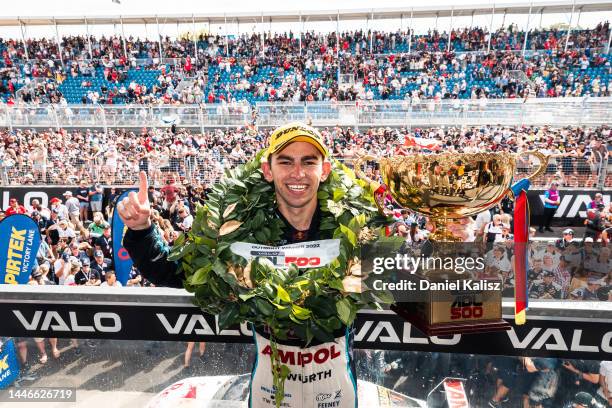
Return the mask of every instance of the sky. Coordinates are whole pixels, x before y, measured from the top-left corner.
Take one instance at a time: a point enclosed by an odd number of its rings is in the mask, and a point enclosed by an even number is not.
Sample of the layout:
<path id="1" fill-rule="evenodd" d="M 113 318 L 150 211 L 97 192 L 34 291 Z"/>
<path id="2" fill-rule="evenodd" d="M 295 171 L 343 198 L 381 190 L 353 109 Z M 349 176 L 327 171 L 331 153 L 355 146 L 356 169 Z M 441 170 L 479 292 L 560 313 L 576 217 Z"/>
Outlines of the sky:
<path id="1" fill-rule="evenodd" d="M 26 0 L 18 1 L 2 0 L 0 16 L 5 17 L 30 16 L 54 16 L 137 15 L 192 14 L 245 12 L 288 11 L 305 14 L 308 10 L 371 9 L 374 2 L 370 0 L 310 0 L 303 2 L 280 0 L 234 0 L 222 1 L 200 0 L 119 0 L 122 4 L 117 4 L 110 0 Z M 239 27 L 235 24 L 210 27 L 210 31 L 222 34 L 226 32 L 232 34 L 266 30 L 270 29 L 269 23 L 263 25 L 254 23 L 250 25 L 242 24 Z M 126 36 L 133 36 L 155 38 L 157 27 L 137 25 L 124 25 Z M 376 8 L 423 6 L 423 1 L 407 0 L 375 0 Z M 408 22 L 398 20 L 376 20 L 371 24 L 371 28 L 389 31 L 407 27 Z M 583 13 L 579 24 L 584 27 L 593 26 L 603 19 L 612 20 L 612 13 Z M 37 27 L 33 26 L 26 29 L 26 37 L 55 37 L 55 27 Z M 172 37 L 192 30 L 191 24 L 181 26 L 160 24 L 161 34 Z M 542 26 L 548 26 L 555 23 L 569 23 L 570 13 L 544 15 Z M 122 33 L 120 26 L 90 26 L 90 33 L 97 35 L 105 34 L 109 35 Z M 336 22 L 331 23 L 306 23 L 304 29 L 310 31 L 324 32 L 335 30 Z M 417 33 L 422 33 L 433 27 L 436 22 L 432 19 L 415 19 L 414 26 Z M 58 26 L 59 36 L 73 34 L 85 34 L 85 26 Z M 340 31 L 364 28 L 365 22 L 349 21 L 340 23 Z M 3 27 L 1 36 L 6 37 L 21 37 L 19 27 Z M 515 23 L 524 28 L 527 20 L 526 16 L 508 16 L 504 24 Z M 290 30 L 297 31 L 296 24 L 280 24 L 272 26 L 272 31 L 283 32 Z M 489 25 L 491 16 L 475 16 L 473 25 L 485 27 Z M 453 26 L 461 27 L 470 26 L 470 17 L 454 18 Z M 458 4 L 448 0 L 428 0 L 427 4 L 433 6 Z M 440 18 L 437 25 L 440 30 L 449 29 L 450 18 Z M 470 4 L 493 4 L 493 0 L 466 0 Z M 503 23 L 501 13 L 494 17 L 493 27 L 499 26 Z M 196 25 L 196 31 L 208 30 L 207 24 Z M 539 26 L 539 16 L 531 19 L 531 25 Z M 530 4 L 530 0 L 516 0 L 512 3 Z"/>

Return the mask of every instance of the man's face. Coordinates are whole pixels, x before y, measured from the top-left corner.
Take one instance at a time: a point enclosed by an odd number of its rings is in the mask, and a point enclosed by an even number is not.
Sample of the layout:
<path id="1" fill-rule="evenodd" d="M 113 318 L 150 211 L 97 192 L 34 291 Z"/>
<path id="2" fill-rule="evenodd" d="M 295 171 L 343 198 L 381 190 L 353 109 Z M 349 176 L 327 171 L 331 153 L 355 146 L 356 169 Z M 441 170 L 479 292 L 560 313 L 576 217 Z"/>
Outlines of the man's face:
<path id="1" fill-rule="evenodd" d="M 281 203 L 293 208 L 302 208 L 316 200 L 317 193 L 320 183 L 326 180 L 331 170 L 331 164 L 324 161 L 320 152 L 312 144 L 305 142 L 294 142 L 279 152 L 272 155 L 271 161 L 262 163 L 262 170 L 266 181 L 274 183 L 277 200 Z"/>

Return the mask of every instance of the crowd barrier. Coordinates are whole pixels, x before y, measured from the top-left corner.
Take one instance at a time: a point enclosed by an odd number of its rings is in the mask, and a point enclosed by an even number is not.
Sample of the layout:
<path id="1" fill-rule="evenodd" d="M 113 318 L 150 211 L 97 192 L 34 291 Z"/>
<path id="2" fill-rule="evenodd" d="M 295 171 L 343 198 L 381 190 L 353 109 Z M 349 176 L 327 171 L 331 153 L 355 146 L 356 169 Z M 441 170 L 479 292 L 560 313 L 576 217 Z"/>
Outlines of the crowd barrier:
<path id="1" fill-rule="evenodd" d="M 4 285 L 0 287 L 0 313 L 5 317 L 0 332 L 2 336 L 116 339 L 121 340 L 204 341 L 231 343 L 248 343 L 252 341 L 251 329 L 247 323 L 226 330 L 219 329 L 217 317 L 204 314 L 192 304 L 192 296 L 181 289 L 159 288 L 109 288 L 57 286 L 35 287 L 25 285 L 8 287 Z M 391 311 L 365 310 L 359 313 L 355 328 L 355 345 L 358 349 L 409 350 L 496 355 L 553 357 L 571 359 L 612 359 L 612 337 L 611 320 L 612 302 L 578 302 L 537 300 L 530 302 L 527 324 L 520 326 L 514 325 L 514 301 L 510 299 L 503 301 L 503 315 L 513 326 L 509 331 L 471 335 L 454 335 L 428 338 Z"/>
<path id="2" fill-rule="evenodd" d="M 586 98 L 492 99 L 424 101 L 413 103 L 406 101 L 313 102 L 303 103 L 279 102 L 259 102 L 252 106 L 245 103 L 162 106 L 136 105 L 26 105 L 0 106 L 0 127 L 17 128 L 123 128 L 162 127 L 174 124 L 180 127 L 204 129 L 208 127 L 231 126 L 243 126 L 253 123 L 259 126 L 276 126 L 294 120 L 311 122 L 315 126 L 392 126 L 415 127 L 450 125 L 454 126 L 499 124 L 511 126 L 524 125 L 600 125 L 609 123 L 611 98 Z"/>
<path id="3" fill-rule="evenodd" d="M 136 176 L 139 169 L 138 160 L 135 156 L 130 157 L 120 156 L 117 165 L 110 169 L 106 164 L 102 153 L 94 158 L 71 157 L 67 162 L 50 162 L 35 165 L 30 161 L 14 163 L 8 161 L 0 162 L 0 186 L 31 184 L 37 185 L 78 183 L 83 177 L 101 181 L 106 184 L 131 185 L 136 181 Z M 598 153 L 590 159 L 571 157 L 551 159 L 544 174 L 532 180 L 532 184 L 535 188 L 548 186 L 552 180 L 557 180 L 563 189 L 603 189 L 612 186 L 612 174 L 608 174 L 608 164 Z M 246 158 L 229 155 L 210 157 L 199 155 L 194 158 L 183 158 L 179 160 L 177 169 L 173 169 L 167 164 L 161 164 L 162 160 L 150 159 L 148 167 L 150 178 L 153 184 L 162 183 L 168 173 L 177 177 L 181 177 L 189 183 L 202 183 L 211 184 L 221 180 L 225 170 L 243 162 Z M 524 177 L 536 169 L 532 163 L 517 169 L 515 179 Z M 354 157 L 336 157 L 334 157 L 351 168 Z"/>
<path id="4" fill-rule="evenodd" d="M 180 289 L 142 288 L 42 287 L 1 285 L 0 290 L 0 312 L 4 317 L 0 330 L 0 336 L 13 337 L 20 346 L 27 348 L 27 365 L 21 367 L 22 375 L 15 385 L 0 393 L 0 398 L 6 398 L 7 392 L 48 387 L 72 390 L 77 404 L 124 406 L 168 407 L 199 401 L 198 406 L 206 406 L 205 394 L 222 401 L 210 406 L 241 406 L 239 400 L 247 397 L 249 373 L 255 361 L 250 327 L 246 324 L 221 330 L 215 316 L 205 315 L 191 303 L 191 295 Z M 554 397 L 554 406 L 565 406 L 579 391 L 595 393 L 598 386 L 584 381 L 574 383 L 576 376 L 566 366 L 570 364 L 586 373 L 599 373 L 612 359 L 611 303 L 532 301 L 525 326 L 513 326 L 506 332 L 427 337 L 392 312 L 364 310 L 358 314 L 354 327 L 355 349 L 354 354 L 360 397 L 359 406 L 376 407 L 389 406 L 442 408 L 453 406 L 485 407 L 495 391 L 497 379 L 522 378 L 510 389 L 508 406 L 521 406 L 522 395 L 536 390 L 537 376 L 527 374 L 523 364 L 526 358 L 548 362 L 559 381 L 572 380 L 570 386 L 551 385 L 544 390 Z M 452 394 L 437 391 L 437 385 L 448 377 L 461 378 L 465 389 L 466 402 L 462 405 L 450 405 Z M 48 339 L 56 338 L 61 355 L 41 365 L 38 361 L 40 347 L 48 347 Z M 207 342 L 202 357 L 198 358 L 196 342 L 190 368 L 182 368 L 186 353 L 185 341 Z M 513 302 L 503 301 L 503 317 L 513 322 Z"/>

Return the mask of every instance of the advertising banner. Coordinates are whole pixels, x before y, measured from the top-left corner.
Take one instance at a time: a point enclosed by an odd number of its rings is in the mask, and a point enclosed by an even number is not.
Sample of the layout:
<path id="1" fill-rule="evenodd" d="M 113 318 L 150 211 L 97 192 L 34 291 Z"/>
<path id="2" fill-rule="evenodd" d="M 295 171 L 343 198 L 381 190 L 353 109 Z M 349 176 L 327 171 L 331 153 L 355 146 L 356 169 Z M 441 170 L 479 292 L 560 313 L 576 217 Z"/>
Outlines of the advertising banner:
<path id="1" fill-rule="evenodd" d="M 7 388 L 18 378 L 20 372 L 20 368 L 15 349 L 14 341 L 12 339 L 0 346 L 0 390 Z"/>
<path id="2" fill-rule="evenodd" d="M 27 284 L 36 258 L 41 239 L 40 233 L 36 222 L 28 216 L 19 214 L 20 215 L 11 215 L 0 222 L 0 284 Z"/>

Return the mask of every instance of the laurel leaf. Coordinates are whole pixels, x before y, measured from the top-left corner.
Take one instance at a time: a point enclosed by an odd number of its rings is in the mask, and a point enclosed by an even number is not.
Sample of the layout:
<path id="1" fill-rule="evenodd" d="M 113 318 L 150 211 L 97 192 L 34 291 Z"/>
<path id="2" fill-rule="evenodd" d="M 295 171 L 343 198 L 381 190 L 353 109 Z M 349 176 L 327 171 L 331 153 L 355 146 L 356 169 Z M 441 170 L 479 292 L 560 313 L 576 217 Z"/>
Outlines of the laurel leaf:
<path id="1" fill-rule="evenodd" d="M 253 283 L 252 283 L 250 274 L 251 270 L 251 262 L 249 262 L 245 267 L 243 271 L 243 275 L 244 283 L 247 287 L 252 288 L 253 288 Z"/>
<path id="2" fill-rule="evenodd" d="M 344 288 L 344 291 L 348 293 L 360 293 L 362 292 L 361 279 L 359 276 L 354 276 L 350 275 L 345 277 L 342 281 L 342 284 Z"/>
<path id="3" fill-rule="evenodd" d="M 238 229 L 243 223 L 242 221 L 232 220 L 224 223 L 220 228 L 219 232 L 219 236 L 223 236 L 231 233 Z"/>
<path id="4" fill-rule="evenodd" d="M 223 218 L 226 218 L 233 212 L 237 205 L 237 203 L 232 203 L 234 204 L 229 205 L 226 209 L 223 214 Z"/>

